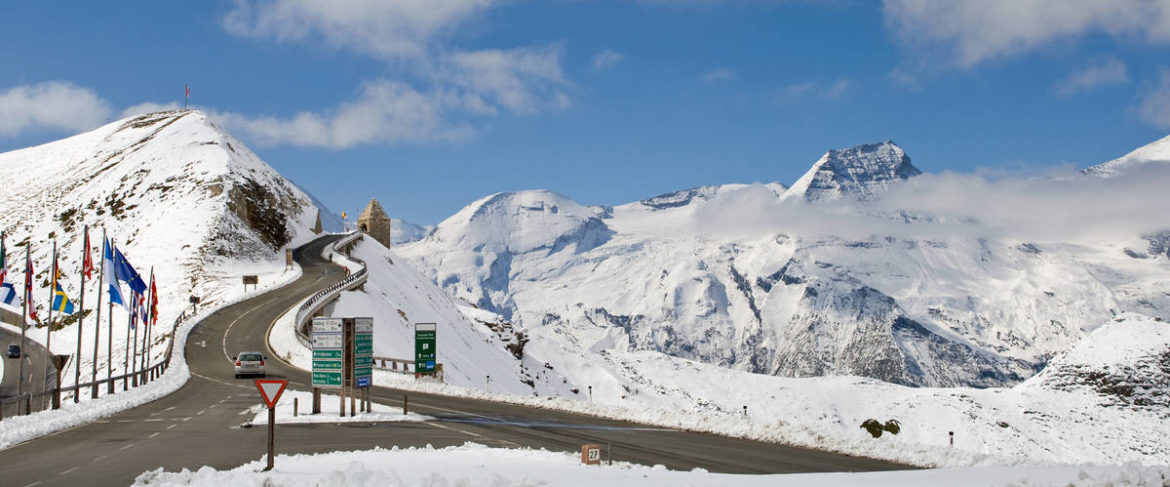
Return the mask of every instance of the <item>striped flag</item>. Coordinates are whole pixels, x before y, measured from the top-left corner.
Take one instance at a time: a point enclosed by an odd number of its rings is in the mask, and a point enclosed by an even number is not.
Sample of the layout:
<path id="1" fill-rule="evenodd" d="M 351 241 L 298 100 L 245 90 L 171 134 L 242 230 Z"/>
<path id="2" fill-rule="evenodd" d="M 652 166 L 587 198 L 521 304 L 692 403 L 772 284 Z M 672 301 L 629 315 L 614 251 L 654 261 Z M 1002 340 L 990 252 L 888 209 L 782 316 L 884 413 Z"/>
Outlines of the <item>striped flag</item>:
<path id="1" fill-rule="evenodd" d="M 73 304 L 60 286 L 59 279 L 61 276 L 61 272 L 59 268 L 56 255 L 54 254 L 52 277 L 53 298 L 51 304 L 54 311 L 62 312 L 69 314 L 73 314 Z"/>
<path id="2" fill-rule="evenodd" d="M 94 269 L 94 265 L 91 257 L 89 233 L 88 232 L 88 227 L 85 228 L 84 235 L 83 253 L 82 268 L 82 272 L 86 280 L 91 279 Z"/>
<path id="3" fill-rule="evenodd" d="M 103 284 L 107 286 L 110 302 L 112 304 L 117 304 L 128 308 L 127 302 L 123 297 L 117 280 L 114 261 L 114 255 L 108 239 L 103 241 Z"/>
<path id="4" fill-rule="evenodd" d="M 157 290 L 154 273 L 152 268 L 150 282 L 150 296 L 151 294 L 149 309 L 149 323 L 153 325 L 157 324 L 158 314 L 158 303 Z"/>
<path id="5" fill-rule="evenodd" d="M 28 316 L 35 321 L 40 321 L 36 313 L 35 305 L 33 299 L 33 275 L 34 273 L 30 255 L 26 251 L 25 284 L 25 296 L 28 313 Z"/>
<path id="6" fill-rule="evenodd" d="M 7 265 L 6 252 L 3 239 L 4 238 L 0 237 L 0 287 L 6 282 L 7 274 Z"/>

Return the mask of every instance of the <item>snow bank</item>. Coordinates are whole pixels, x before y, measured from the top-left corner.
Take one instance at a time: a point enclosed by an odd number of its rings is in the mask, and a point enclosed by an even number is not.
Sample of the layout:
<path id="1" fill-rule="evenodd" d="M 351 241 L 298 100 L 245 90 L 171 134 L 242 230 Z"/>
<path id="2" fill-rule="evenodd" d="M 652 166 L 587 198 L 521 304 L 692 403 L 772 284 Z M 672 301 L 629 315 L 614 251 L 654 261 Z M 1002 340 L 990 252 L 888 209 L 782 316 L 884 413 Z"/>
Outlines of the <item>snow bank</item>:
<path id="1" fill-rule="evenodd" d="M 887 472 L 754 475 L 713 474 L 700 469 L 687 472 L 669 470 L 659 465 L 651 467 L 618 462 L 612 465 L 582 466 L 578 455 L 527 449 L 497 449 L 469 442 L 463 446 L 443 448 L 380 449 L 312 455 L 281 455 L 276 457 L 274 471 L 262 472 L 265 463 L 261 459 L 224 472 L 207 467 L 168 474 L 161 469 L 143 473 L 136 478 L 134 486 L 209 486 L 236 485 L 326 486 L 428 486 L 445 485 L 498 487 L 542 485 L 593 487 L 599 485 L 678 486 L 802 486 L 822 487 L 864 485 L 879 486 L 1007 486 L 1030 485 L 1093 486 L 1105 485 L 1162 486 L 1170 477 L 1170 468 L 1130 465 L 1122 467 L 1069 466 L 1031 467 L 993 467 Z"/>

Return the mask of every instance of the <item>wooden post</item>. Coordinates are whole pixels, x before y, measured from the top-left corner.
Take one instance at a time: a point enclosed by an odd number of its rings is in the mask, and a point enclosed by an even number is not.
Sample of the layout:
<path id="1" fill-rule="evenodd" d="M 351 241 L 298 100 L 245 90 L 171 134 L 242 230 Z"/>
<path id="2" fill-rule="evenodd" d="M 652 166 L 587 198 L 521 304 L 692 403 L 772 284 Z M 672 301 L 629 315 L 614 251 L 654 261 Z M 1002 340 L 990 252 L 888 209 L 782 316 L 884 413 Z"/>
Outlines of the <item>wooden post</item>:
<path id="1" fill-rule="evenodd" d="M 340 405 L 339 406 L 339 417 L 345 417 L 345 389 L 343 385 L 339 390 Z"/>
<path id="2" fill-rule="evenodd" d="M 408 395 L 404 394 L 403 399 L 403 413 L 404 415 L 408 414 Z"/>
<path id="3" fill-rule="evenodd" d="M 295 417 L 299 416 L 299 408 L 298 399 L 300 398 L 294 398 L 294 417 Z"/>
<path id="4" fill-rule="evenodd" d="M 357 408 L 356 407 L 356 394 L 353 386 L 349 387 L 350 411 L 350 416 L 352 417 L 356 415 Z"/>
<path id="5" fill-rule="evenodd" d="M 311 414 L 319 414 L 321 411 L 321 390 L 317 387 L 312 387 L 313 396 L 311 410 Z"/>

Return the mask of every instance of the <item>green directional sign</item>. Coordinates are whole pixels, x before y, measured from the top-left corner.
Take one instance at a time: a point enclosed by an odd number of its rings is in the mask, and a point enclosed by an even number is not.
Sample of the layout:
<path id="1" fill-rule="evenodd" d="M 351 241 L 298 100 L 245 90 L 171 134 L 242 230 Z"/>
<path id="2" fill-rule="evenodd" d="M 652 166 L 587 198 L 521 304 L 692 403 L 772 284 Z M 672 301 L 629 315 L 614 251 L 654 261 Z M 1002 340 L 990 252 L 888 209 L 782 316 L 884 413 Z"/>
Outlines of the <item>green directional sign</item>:
<path id="1" fill-rule="evenodd" d="M 341 387 L 343 378 L 343 339 L 342 328 L 343 320 L 339 318 L 314 318 L 312 324 L 312 387 Z"/>
<path id="2" fill-rule="evenodd" d="M 417 373 L 433 373 L 436 368 L 436 324 L 432 323 L 416 323 L 415 342 L 415 369 Z"/>
<path id="3" fill-rule="evenodd" d="M 354 318 L 353 369 L 353 382 L 358 388 L 372 386 L 373 344 L 372 336 L 373 332 L 373 318 Z"/>

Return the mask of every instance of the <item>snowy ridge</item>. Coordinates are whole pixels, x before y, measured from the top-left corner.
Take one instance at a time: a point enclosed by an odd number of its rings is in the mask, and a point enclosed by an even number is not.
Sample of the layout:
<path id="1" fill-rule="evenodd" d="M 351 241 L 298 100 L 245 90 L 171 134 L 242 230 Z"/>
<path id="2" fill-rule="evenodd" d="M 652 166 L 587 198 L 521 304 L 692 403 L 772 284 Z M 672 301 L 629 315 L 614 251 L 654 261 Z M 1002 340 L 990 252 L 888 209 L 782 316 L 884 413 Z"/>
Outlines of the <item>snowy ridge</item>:
<path id="1" fill-rule="evenodd" d="M 1103 177 L 1113 177 L 1123 173 L 1128 172 L 1151 163 L 1161 163 L 1170 162 L 1170 135 L 1137 149 L 1117 159 L 1087 168 L 1083 172 L 1089 175 Z"/>

